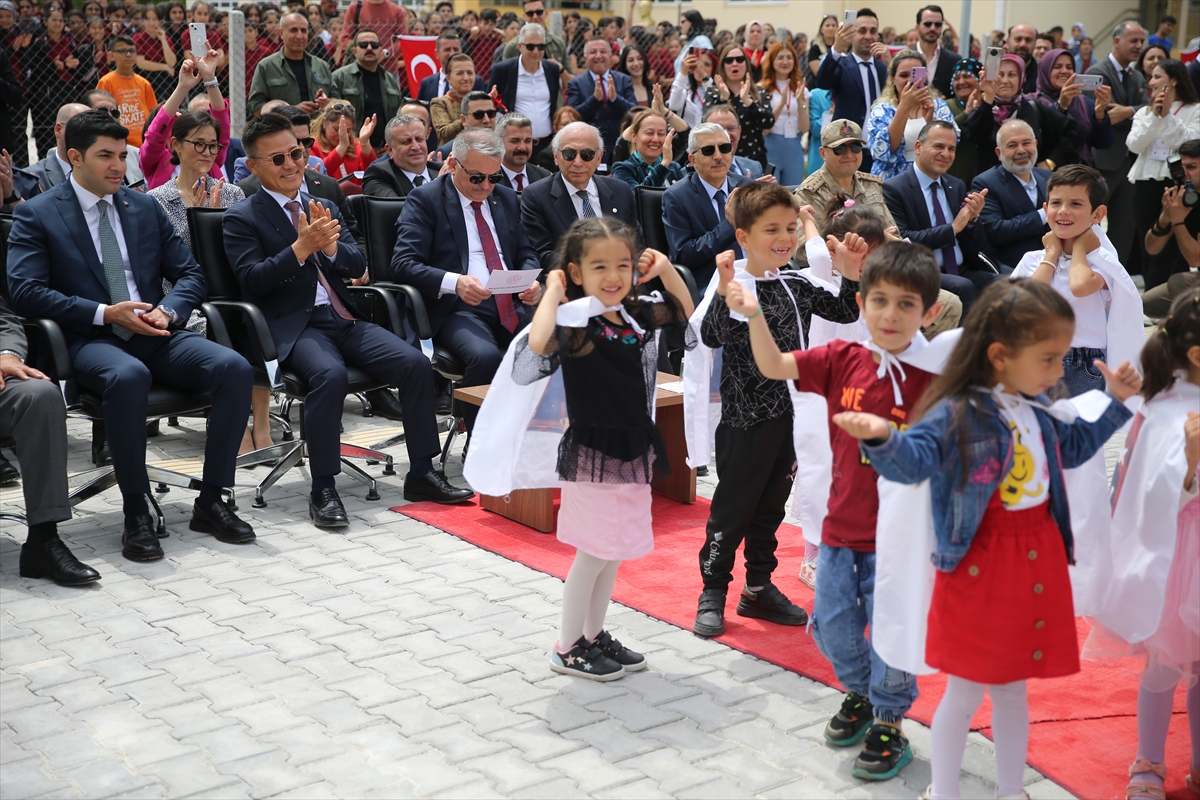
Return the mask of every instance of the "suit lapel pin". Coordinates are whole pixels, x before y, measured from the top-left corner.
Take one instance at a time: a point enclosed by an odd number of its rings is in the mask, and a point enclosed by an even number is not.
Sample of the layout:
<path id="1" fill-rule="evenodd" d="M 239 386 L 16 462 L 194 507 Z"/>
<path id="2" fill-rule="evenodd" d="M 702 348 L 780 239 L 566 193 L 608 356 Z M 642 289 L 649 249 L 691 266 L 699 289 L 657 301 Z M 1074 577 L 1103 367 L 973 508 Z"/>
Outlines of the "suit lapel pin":
<path id="1" fill-rule="evenodd" d="M 614 215 L 618 213 L 616 208 L 613 208 L 611 212 L 611 213 L 615 214 Z"/>
<path id="2" fill-rule="evenodd" d="M 130 206 L 129 205 L 128 201 L 123 201 L 123 205 L 126 207 Z"/>

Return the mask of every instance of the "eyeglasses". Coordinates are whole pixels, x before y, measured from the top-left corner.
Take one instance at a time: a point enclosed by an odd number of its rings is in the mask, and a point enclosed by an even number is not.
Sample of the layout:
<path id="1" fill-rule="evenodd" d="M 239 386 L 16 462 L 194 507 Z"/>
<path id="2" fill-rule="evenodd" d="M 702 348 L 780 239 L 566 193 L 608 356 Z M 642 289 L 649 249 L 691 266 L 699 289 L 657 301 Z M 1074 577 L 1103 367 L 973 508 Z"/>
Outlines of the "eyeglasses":
<path id="1" fill-rule="evenodd" d="M 462 165 L 458 165 L 463 171 L 467 173 L 469 182 L 473 185 L 481 185 L 485 180 L 489 181 L 493 185 L 501 183 L 505 177 L 503 171 L 488 175 L 481 173 L 472 172 Z"/>
<path id="2" fill-rule="evenodd" d="M 312 148 L 315 142 L 315 137 L 307 137 L 298 140 L 301 147 L 307 150 Z"/>
<path id="3" fill-rule="evenodd" d="M 532 10 L 528 10 L 524 12 L 524 16 L 528 18 L 544 16 L 545 14 L 545 9 Z"/>
<path id="4" fill-rule="evenodd" d="M 202 154 L 206 152 L 212 155 L 216 155 L 219 151 L 221 146 L 219 142 L 207 142 L 196 140 L 184 139 L 183 141 L 192 145 L 198 154 Z"/>
<path id="5" fill-rule="evenodd" d="M 523 45 L 526 51 L 531 52 L 540 51 L 544 51 L 546 48 L 546 44 L 526 43 Z"/>
<path id="6" fill-rule="evenodd" d="M 297 147 L 286 153 L 277 153 L 271 156 L 259 157 L 252 157 L 258 160 L 267 160 L 277 167 L 282 167 L 288 158 L 294 162 L 300 162 L 307 159 L 306 151 L 301 147 Z"/>
<path id="7" fill-rule="evenodd" d="M 494 119 L 497 115 L 497 110 L 493 108 L 488 110 L 478 110 L 471 112 L 471 116 L 477 121 L 482 121 L 485 117 L 489 119 Z"/>
<path id="8" fill-rule="evenodd" d="M 111 49 L 109 52 L 115 55 L 126 56 L 131 56 L 136 55 L 137 52 L 136 49 L 126 48 L 119 49 Z"/>
<path id="9" fill-rule="evenodd" d="M 577 150 L 572 148 L 565 148 L 559 151 L 563 159 L 568 162 L 573 162 L 577 156 L 582 159 L 585 163 L 589 163 L 594 160 L 599 151 L 592 149 Z"/>
<path id="10" fill-rule="evenodd" d="M 357 47 L 364 49 L 368 49 L 372 50 L 381 48 L 382 46 L 380 42 L 368 41 L 362 41 L 357 43 Z"/>
<path id="11" fill-rule="evenodd" d="M 836 156 L 840 156 L 846 153 L 847 147 L 854 154 L 860 154 L 863 149 L 863 143 L 859 141 L 854 141 L 837 145 L 832 147 L 832 151 Z"/>
<path id="12" fill-rule="evenodd" d="M 923 27 L 936 28 L 942 28 L 944 24 L 942 21 L 924 21 L 921 23 Z"/>
<path id="13" fill-rule="evenodd" d="M 719 152 L 726 155 L 732 152 L 733 146 L 731 142 L 727 142 L 717 145 L 704 145 L 697 150 L 705 157 L 712 157 L 719 149 Z"/>
<path id="14" fill-rule="evenodd" d="M 722 61 L 726 64 L 738 64 L 745 63 L 747 59 L 745 56 L 728 56 Z"/>

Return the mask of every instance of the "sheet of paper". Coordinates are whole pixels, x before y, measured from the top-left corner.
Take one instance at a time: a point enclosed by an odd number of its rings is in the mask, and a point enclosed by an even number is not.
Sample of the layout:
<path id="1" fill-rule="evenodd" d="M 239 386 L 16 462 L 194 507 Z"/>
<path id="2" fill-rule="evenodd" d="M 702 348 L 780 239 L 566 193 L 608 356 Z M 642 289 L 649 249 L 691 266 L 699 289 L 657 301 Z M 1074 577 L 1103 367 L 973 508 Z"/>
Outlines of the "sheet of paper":
<path id="1" fill-rule="evenodd" d="M 681 394 L 684 392 L 684 385 L 682 380 L 673 382 L 661 383 L 657 384 L 657 388 L 674 393 Z"/>
<path id="2" fill-rule="evenodd" d="M 542 270 L 495 270 L 489 276 L 485 288 L 494 294 L 519 294 L 531 286 Z"/>

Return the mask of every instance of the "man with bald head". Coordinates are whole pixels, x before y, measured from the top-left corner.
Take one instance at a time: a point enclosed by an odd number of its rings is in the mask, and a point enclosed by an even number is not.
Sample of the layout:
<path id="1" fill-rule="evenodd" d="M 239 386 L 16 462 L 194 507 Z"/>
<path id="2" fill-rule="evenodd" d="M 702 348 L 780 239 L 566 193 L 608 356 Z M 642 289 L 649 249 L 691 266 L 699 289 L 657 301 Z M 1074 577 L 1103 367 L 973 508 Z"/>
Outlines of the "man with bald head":
<path id="1" fill-rule="evenodd" d="M 60 108 L 55 121 L 54 132 L 56 147 L 45 155 L 43 159 L 32 166 L 29 171 L 36 177 L 41 191 L 45 191 L 66 181 L 71 173 L 72 167 L 67 155 L 67 149 L 65 145 L 64 132 L 68 121 L 78 114 L 90 110 L 88 106 L 81 103 L 68 103 Z"/>
<path id="2" fill-rule="evenodd" d="M 306 51 L 309 35 L 309 23 L 303 14 L 290 13 L 283 16 L 280 22 L 283 46 L 281 50 L 263 59 L 255 68 L 246 110 L 257 114 L 264 104 L 273 99 L 283 100 L 288 105 L 300 107 L 305 113 L 313 114 L 321 107 L 331 87 L 332 74 L 326 62 Z"/>
<path id="3" fill-rule="evenodd" d="M 1037 86 L 1038 65 L 1033 56 L 1037 38 L 1037 31 L 1035 27 L 1027 23 L 1017 23 L 1010 27 L 1005 44 L 1005 52 L 1022 58 L 1025 64 L 1024 82 L 1023 93 L 1036 93 Z"/>
<path id="4" fill-rule="evenodd" d="M 996 153 L 1002 163 L 976 176 L 972 184 L 973 193 L 988 190 L 983 210 L 978 217 L 978 225 L 987 239 L 983 251 L 1004 267 L 1014 268 L 1025 253 L 1042 248 L 1042 237 L 1048 230 L 1044 206 L 1047 196 L 1047 183 L 1051 172 L 1035 167 L 1038 144 L 1031 127 L 1021 119 L 1009 119 L 998 129 Z"/>

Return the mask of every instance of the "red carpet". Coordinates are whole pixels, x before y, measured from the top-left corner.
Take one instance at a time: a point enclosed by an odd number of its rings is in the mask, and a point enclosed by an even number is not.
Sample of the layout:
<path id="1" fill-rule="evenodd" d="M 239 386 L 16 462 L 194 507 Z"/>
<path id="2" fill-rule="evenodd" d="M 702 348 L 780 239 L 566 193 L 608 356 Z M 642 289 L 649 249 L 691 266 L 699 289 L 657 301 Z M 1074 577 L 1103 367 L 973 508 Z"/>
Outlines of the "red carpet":
<path id="1" fill-rule="evenodd" d="M 1123 798 L 1128 766 L 1136 755 L 1136 694 L 1141 671 L 1141 661 L 1128 659 L 1106 665 L 1084 662 L 1083 672 L 1069 678 L 1030 682 L 1031 729 L 1029 764 L 1081 798 Z M 649 556 L 621 565 L 613 599 L 659 619 L 690 630 L 701 586 L 697 557 L 710 504 L 704 498 L 689 506 L 654 494 L 655 549 Z M 420 503 L 392 509 L 427 523 L 481 547 L 562 579 L 569 569 L 575 550 L 543 534 L 472 505 L 450 506 Z M 726 616 L 727 633 L 719 640 L 734 648 L 826 684 L 837 686 L 832 670 L 803 629 L 787 629 L 735 615 L 731 597 Z M 1167 746 L 1168 796 L 1173 800 L 1196 799 L 1183 785 L 1190 754 L 1183 691 L 1179 691 Z M 778 584 L 794 601 L 812 611 L 812 592 L 795 577 L 802 561 L 803 543 L 799 528 L 785 524 L 780 532 Z M 920 678 L 921 696 L 909 716 L 928 726 L 944 689 L 944 678 L 938 675 Z M 986 699 L 974 721 L 974 728 L 989 736 L 990 705 Z M 1081 643 L 1087 634 L 1087 622 L 1079 621 Z M 743 575 L 740 556 L 733 588 Z"/>

